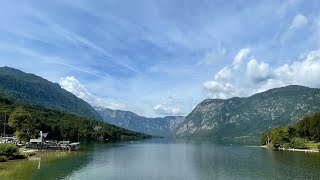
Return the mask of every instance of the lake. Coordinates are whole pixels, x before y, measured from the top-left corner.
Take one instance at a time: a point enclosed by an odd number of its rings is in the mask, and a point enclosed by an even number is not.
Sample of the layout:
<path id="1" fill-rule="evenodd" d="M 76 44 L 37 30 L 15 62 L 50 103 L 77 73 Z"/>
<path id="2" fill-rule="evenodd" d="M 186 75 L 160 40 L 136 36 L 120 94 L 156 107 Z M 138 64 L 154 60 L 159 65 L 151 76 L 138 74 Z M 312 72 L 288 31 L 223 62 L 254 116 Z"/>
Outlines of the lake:
<path id="1" fill-rule="evenodd" d="M 319 179 L 320 175 L 320 153 L 315 153 L 276 151 L 268 150 L 260 147 L 239 145 L 221 144 L 208 141 L 152 139 L 138 142 L 102 143 L 82 143 L 82 150 L 78 152 L 39 152 L 38 155 L 25 160 L 19 160 L 0 163 L 0 180 L 13 179 L 43 179 L 47 180 L 52 179 L 92 179 L 97 180 L 104 179 L 125 180 L 130 179 L 141 180 L 160 179 L 177 180 L 234 179 Z"/>

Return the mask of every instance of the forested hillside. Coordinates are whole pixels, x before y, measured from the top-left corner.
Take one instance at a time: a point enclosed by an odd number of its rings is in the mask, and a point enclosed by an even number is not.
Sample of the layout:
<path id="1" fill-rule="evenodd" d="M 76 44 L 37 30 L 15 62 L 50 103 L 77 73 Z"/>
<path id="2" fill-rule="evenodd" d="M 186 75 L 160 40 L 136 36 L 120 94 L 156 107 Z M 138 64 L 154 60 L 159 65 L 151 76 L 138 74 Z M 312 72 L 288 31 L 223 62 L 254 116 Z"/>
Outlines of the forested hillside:
<path id="1" fill-rule="evenodd" d="M 74 141 L 95 139 L 100 138 L 111 140 L 133 140 L 138 139 L 149 138 L 152 136 L 128 130 L 96 120 L 92 118 L 88 118 L 57 110 L 54 110 L 42 107 L 19 102 L 15 102 L 3 97 L 0 97 L 0 133 L 3 134 L 3 127 L 5 113 L 7 117 L 6 130 L 6 134 L 14 134 L 26 141 L 31 138 L 35 138 L 41 129 L 44 132 L 49 132 L 48 139 L 59 140 L 70 140 Z"/>
<path id="2" fill-rule="evenodd" d="M 73 113 L 83 116 L 97 119 L 102 120 L 100 116 L 88 103 L 69 92 L 61 88 L 59 84 L 51 82 L 38 76 L 31 74 L 25 73 L 19 70 L 7 67 L 0 67 L 0 95 L 20 102 L 27 102 L 28 104 L 37 105 L 43 106 L 50 109 L 56 109 L 62 111 Z"/>

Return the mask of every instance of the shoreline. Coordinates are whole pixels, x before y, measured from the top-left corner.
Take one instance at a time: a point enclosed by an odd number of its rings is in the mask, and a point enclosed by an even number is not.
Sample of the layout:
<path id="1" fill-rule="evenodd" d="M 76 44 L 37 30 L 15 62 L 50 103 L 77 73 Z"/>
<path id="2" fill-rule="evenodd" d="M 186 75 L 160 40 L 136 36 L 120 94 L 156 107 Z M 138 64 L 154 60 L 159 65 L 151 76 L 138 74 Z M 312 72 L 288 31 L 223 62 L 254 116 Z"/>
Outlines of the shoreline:
<path id="1" fill-rule="evenodd" d="M 314 153 L 319 153 L 319 150 L 317 149 L 299 149 L 291 148 L 287 149 L 283 148 L 269 148 L 265 145 L 266 146 L 260 146 L 260 147 L 272 150 L 280 150 L 285 151 L 300 152 L 307 152 L 305 153 L 309 152 Z"/>

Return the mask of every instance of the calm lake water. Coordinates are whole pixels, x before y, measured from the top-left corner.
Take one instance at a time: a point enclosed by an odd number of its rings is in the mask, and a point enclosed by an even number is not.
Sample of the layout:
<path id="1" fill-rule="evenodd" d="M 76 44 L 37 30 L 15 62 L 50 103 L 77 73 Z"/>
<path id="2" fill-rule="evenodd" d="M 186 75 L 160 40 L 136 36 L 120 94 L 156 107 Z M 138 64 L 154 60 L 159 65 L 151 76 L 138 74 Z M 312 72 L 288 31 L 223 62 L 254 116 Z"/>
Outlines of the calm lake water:
<path id="1" fill-rule="evenodd" d="M 183 141 L 159 139 L 157 140 L 149 140 L 138 142 L 104 143 L 100 143 L 82 144 L 83 149 L 78 152 L 43 152 L 32 158 L 27 160 L 12 161 L 4 163 L 0 163 L 0 180 L 13 179 L 43 179 L 47 180 L 52 179 L 92 179 L 96 180 L 105 179 L 123 180 L 134 179 L 138 180 L 163 179 L 173 180 L 222 179 L 319 179 L 320 175 L 320 153 L 314 153 L 295 152 L 281 151 L 273 151 L 264 149 L 259 147 L 234 145 L 224 145 L 206 141 Z"/>

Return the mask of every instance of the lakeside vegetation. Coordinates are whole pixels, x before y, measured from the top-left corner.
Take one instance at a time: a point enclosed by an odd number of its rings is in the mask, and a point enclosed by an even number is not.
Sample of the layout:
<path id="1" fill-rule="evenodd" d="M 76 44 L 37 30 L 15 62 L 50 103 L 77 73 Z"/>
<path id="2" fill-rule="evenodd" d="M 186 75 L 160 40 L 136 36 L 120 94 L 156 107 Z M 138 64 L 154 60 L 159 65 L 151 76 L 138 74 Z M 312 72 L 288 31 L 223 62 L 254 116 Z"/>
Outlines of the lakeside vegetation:
<path id="1" fill-rule="evenodd" d="M 320 149 L 320 113 L 318 112 L 311 116 L 306 116 L 301 120 L 292 125 L 285 127 L 276 127 L 267 132 L 262 134 L 260 140 L 261 145 L 265 145 L 270 148 L 283 148 L 287 149 L 291 148 L 298 149 Z"/>
<path id="2" fill-rule="evenodd" d="M 19 159 L 23 159 L 29 156 L 32 156 L 36 154 L 33 152 L 20 152 L 19 148 L 16 145 L 7 143 L 2 143 L 4 144 L 0 144 L 0 162 L 4 162 L 8 160 Z"/>
<path id="3" fill-rule="evenodd" d="M 73 141 L 98 139 L 98 138 L 106 140 L 133 140 L 149 138 L 153 136 L 124 129 L 101 121 L 64 112 L 58 110 L 48 109 L 40 106 L 36 106 L 10 100 L 4 97 L 0 97 L 0 126 L 4 128 L 4 120 L 5 114 L 8 121 L 5 124 L 6 134 L 16 135 L 21 141 L 26 142 L 33 138 L 37 138 L 39 131 L 49 132 L 47 139 L 58 140 L 68 140 Z M 3 128 L 0 128 L 0 133 L 3 134 L 4 132 Z"/>

